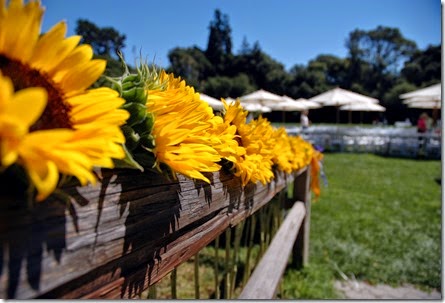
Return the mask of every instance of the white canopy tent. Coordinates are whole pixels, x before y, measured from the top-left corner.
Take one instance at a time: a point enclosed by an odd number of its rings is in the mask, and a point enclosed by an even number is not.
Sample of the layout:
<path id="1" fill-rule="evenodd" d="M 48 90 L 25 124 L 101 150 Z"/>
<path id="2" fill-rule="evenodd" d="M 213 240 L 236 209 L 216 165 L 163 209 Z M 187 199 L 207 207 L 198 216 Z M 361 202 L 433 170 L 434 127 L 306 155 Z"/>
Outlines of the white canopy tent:
<path id="1" fill-rule="evenodd" d="M 340 110 L 357 111 L 371 111 L 382 112 L 386 111 L 386 108 L 378 104 L 372 103 L 368 103 L 362 102 L 364 103 L 360 103 L 348 104 L 344 105 L 339 108 Z"/>
<path id="2" fill-rule="evenodd" d="M 431 109 L 440 109 L 441 107 L 441 102 L 439 101 L 431 101 L 415 100 L 410 102 L 404 103 L 410 108 Z"/>
<path id="3" fill-rule="evenodd" d="M 261 89 L 241 97 L 240 98 L 241 103 L 258 103 L 262 105 L 270 107 L 273 106 L 278 103 L 283 102 L 284 102 L 283 98 L 280 96 L 264 90 L 262 89 Z"/>
<path id="4" fill-rule="evenodd" d="M 221 111 L 223 108 L 224 107 L 222 102 L 221 101 L 217 99 L 202 93 L 200 93 L 200 99 L 205 102 L 207 103 L 215 110 Z"/>
<path id="5" fill-rule="evenodd" d="M 310 101 L 304 98 L 299 98 L 295 100 L 295 101 L 305 107 L 305 109 L 309 110 L 312 109 L 316 109 L 322 107 L 322 105 L 320 103 L 312 101 Z"/>
<path id="6" fill-rule="evenodd" d="M 324 106 L 333 106 L 337 107 L 337 115 L 336 120 L 338 124 L 339 121 L 339 107 L 343 105 L 358 103 L 378 103 L 380 100 L 373 98 L 360 94 L 337 87 L 332 89 L 308 99 L 310 101 L 318 102 Z"/>
<path id="7" fill-rule="evenodd" d="M 244 110 L 246 110 L 250 112 L 264 113 L 265 112 L 271 112 L 272 110 L 270 107 L 259 104 L 251 103 L 241 103 L 242 106 Z"/>
<path id="8" fill-rule="evenodd" d="M 347 90 L 338 87 L 333 89 L 332 89 L 308 99 L 308 100 L 320 103 L 324 106 L 339 106 L 352 103 L 363 102 L 378 103 L 380 100 L 373 98 L 360 94 Z"/>
<path id="9" fill-rule="evenodd" d="M 363 112 L 371 112 L 369 111 L 378 112 L 382 112 L 386 111 L 386 108 L 378 104 L 374 103 L 363 102 L 359 102 L 359 103 L 348 104 L 344 105 L 339 108 L 341 110 L 345 110 L 349 111 L 349 123 L 351 123 L 352 117 L 352 111 L 359 111 L 360 113 L 360 123 L 362 123 L 363 117 Z"/>
<path id="10" fill-rule="evenodd" d="M 302 111 L 306 109 L 306 107 L 302 105 L 304 104 L 299 103 L 295 100 L 287 96 L 282 96 L 283 101 L 272 105 L 271 103 L 271 106 L 272 110 L 291 111 Z"/>
<path id="11" fill-rule="evenodd" d="M 240 102 L 240 103 L 244 110 L 246 110 L 250 112 L 261 113 L 267 112 L 271 112 L 272 110 L 270 107 L 262 105 L 258 103 L 254 103 Z M 236 101 L 237 100 L 229 97 L 227 98 L 225 98 L 226 103 L 231 104 L 235 103 Z"/>
<path id="12" fill-rule="evenodd" d="M 410 108 L 432 109 L 432 117 L 435 125 L 438 117 L 438 112 L 441 107 L 442 99 L 442 92 L 441 83 L 438 83 L 427 87 L 403 94 L 398 97 L 405 100 L 402 102 Z"/>
<path id="13" fill-rule="evenodd" d="M 281 111 L 282 111 L 282 121 L 284 124 L 285 120 L 285 112 L 290 111 L 302 111 L 306 109 L 302 104 L 298 103 L 293 99 L 287 96 L 282 96 L 283 101 L 278 103 L 271 104 L 271 106 L 272 110 Z"/>
<path id="14" fill-rule="evenodd" d="M 415 101 L 413 100 L 422 101 L 420 100 L 427 101 L 440 101 L 442 93 L 441 92 L 441 83 L 438 83 L 421 89 L 415 90 L 411 92 L 403 94 L 399 96 L 401 99 L 405 99 L 406 102 Z"/>
<path id="15" fill-rule="evenodd" d="M 432 109 L 437 108 L 441 108 L 441 99 L 442 95 L 441 90 L 441 83 L 439 83 L 434 85 L 407 93 L 403 94 L 398 97 L 405 100 L 402 102 L 408 106 L 408 107 L 413 108 L 423 108 L 427 109 L 428 108 Z"/>

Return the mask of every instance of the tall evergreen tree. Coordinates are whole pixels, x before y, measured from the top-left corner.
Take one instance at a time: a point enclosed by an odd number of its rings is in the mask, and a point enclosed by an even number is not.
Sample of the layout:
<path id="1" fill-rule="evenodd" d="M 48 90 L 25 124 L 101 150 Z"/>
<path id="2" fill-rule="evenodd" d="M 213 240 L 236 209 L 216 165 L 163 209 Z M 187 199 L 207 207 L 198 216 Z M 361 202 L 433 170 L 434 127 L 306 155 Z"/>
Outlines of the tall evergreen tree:
<path id="1" fill-rule="evenodd" d="M 207 49 L 205 53 L 207 58 L 211 62 L 214 67 L 214 71 L 216 74 L 223 73 L 226 69 L 226 68 L 230 58 L 231 60 L 232 52 L 231 29 L 229 23 L 229 19 L 226 14 L 222 14 L 220 10 L 216 8 L 214 15 L 214 20 L 211 21 L 209 28 L 210 32 L 208 42 Z"/>

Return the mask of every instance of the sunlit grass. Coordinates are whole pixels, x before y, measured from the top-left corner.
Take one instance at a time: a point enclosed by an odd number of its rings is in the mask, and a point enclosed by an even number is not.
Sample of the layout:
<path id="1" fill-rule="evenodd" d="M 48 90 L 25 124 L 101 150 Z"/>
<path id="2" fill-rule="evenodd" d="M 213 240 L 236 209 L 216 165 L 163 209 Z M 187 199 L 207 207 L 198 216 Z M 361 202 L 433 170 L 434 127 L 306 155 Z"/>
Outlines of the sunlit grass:
<path id="1" fill-rule="evenodd" d="M 310 265 L 301 272 L 288 271 L 285 281 L 285 297 L 290 298 L 335 298 L 332 287 L 332 281 L 339 278 L 343 275 L 372 283 L 384 283 L 395 285 L 410 283 L 420 287 L 441 289 L 441 187 L 436 180 L 441 177 L 441 162 L 387 158 L 366 154 L 325 154 L 325 171 L 328 177 L 329 184 L 327 188 L 323 188 L 319 201 L 312 206 L 310 252 Z"/>

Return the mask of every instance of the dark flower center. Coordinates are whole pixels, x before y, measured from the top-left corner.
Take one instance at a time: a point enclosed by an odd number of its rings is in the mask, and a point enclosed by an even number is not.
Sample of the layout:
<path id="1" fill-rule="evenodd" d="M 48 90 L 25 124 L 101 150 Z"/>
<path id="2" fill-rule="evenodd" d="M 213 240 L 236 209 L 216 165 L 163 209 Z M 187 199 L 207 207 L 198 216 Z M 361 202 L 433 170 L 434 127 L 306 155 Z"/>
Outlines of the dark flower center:
<path id="1" fill-rule="evenodd" d="M 48 101 L 45 110 L 39 119 L 31 126 L 30 131 L 42 130 L 60 128 L 67 128 L 72 129 L 72 123 L 70 120 L 70 115 L 71 106 L 64 101 L 64 97 L 62 92 L 52 80 L 37 70 L 33 69 L 17 60 L 12 60 L 3 55 L 0 54 L 0 69 L 2 74 L 10 78 L 14 84 L 15 91 L 31 87 L 42 87 L 46 89 L 48 96 Z"/>

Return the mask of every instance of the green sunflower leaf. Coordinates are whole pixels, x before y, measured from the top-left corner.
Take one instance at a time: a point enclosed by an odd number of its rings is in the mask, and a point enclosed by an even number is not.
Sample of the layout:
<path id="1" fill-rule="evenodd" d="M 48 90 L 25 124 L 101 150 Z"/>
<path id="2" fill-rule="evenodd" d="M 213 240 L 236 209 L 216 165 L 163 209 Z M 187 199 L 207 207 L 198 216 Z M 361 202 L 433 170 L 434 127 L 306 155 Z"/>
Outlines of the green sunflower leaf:
<path id="1" fill-rule="evenodd" d="M 131 154 L 125 146 L 124 144 L 123 147 L 123 148 L 125 152 L 125 158 L 123 159 L 113 159 L 115 166 L 115 168 L 122 168 L 137 169 L 141 171 L 142 173 L 144 170 L 144 168 L 137 162 L 135 160 Z"/>

